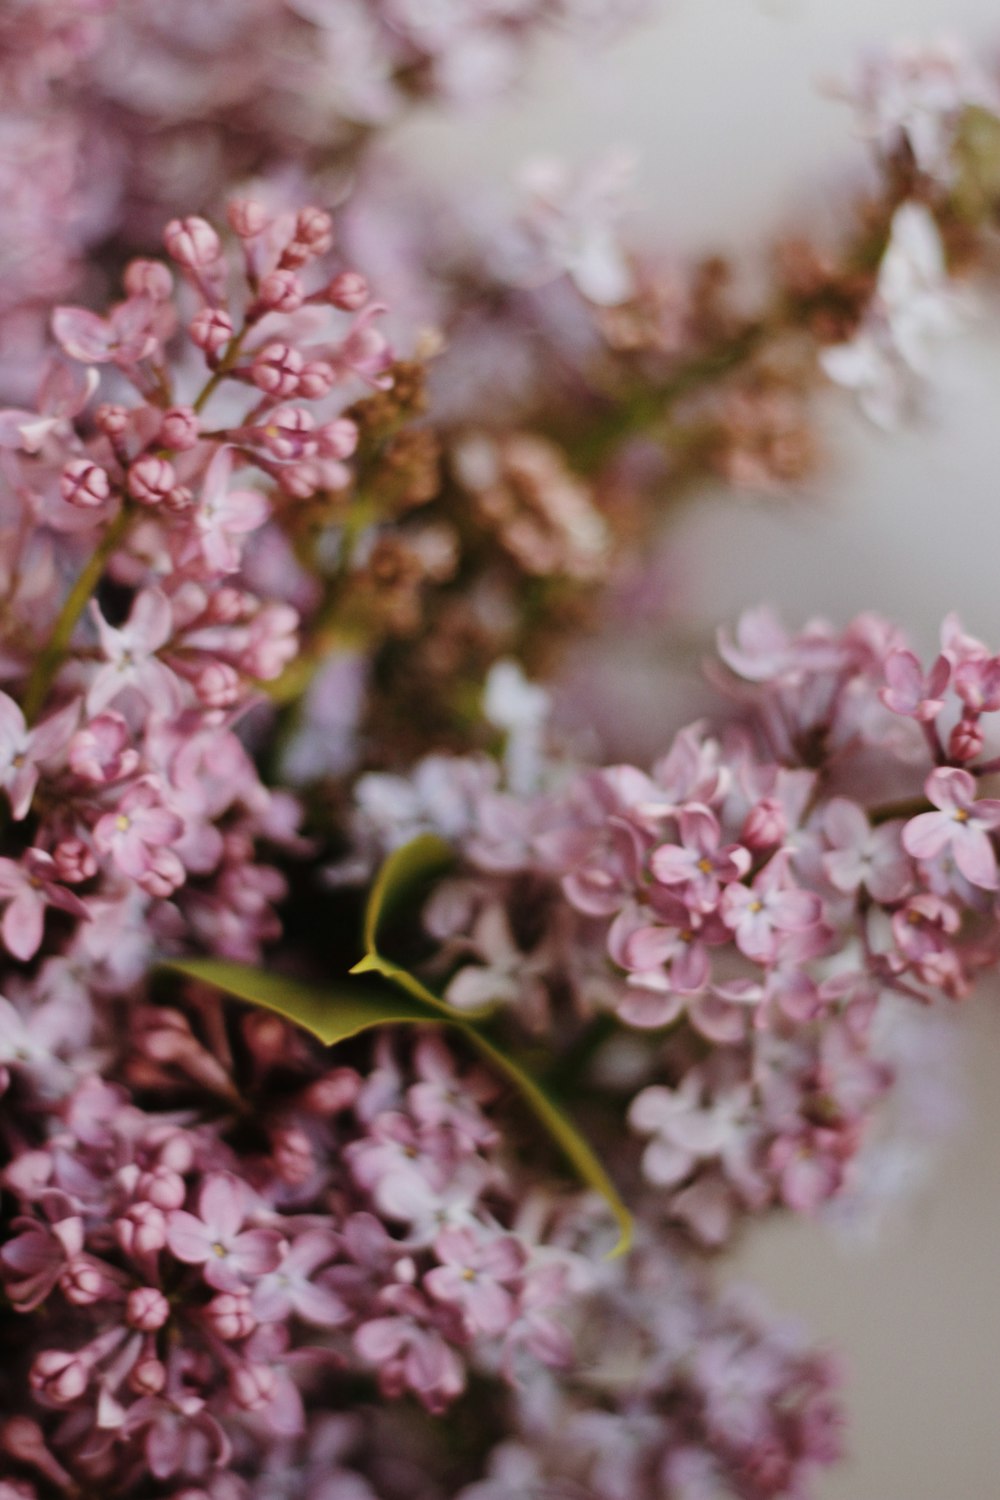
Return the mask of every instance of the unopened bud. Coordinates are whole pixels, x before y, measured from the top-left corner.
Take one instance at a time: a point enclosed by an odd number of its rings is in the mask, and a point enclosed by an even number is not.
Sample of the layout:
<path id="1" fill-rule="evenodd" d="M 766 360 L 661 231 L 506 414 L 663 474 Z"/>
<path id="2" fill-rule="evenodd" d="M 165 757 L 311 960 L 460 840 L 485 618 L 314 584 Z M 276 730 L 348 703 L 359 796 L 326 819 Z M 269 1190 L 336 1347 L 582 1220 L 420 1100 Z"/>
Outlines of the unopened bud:
<path id="1" fill-rule="evenodd" d="M 172 296 L 173 282 L 170 272 L 161 262 L 148 259 L 135 259 L 127 265 L 124 276 L 124 287 L 129 296 L 146 296 L 157 302 L 168 300 Z"/>
<path id="2" fill-rule="evenodd" d="M 111 492 L 111 484 L 107 471 L 85 458 L 77 458 L 69 461 L 63 469 L 60 479 L 60 494 L 67 503 L 82 509 L 93 509 L 102 505 L 108 498 Z"/>
<path id="3" fill-rule="evenodd" d="M 245 1363 L 237 1368 L 232 1374 L 230 1388 L 236 1404 L 246 1411 L 257 1411 L 267 1406 L 273 1398 L 277 1383 L 277 1377 L 271 1367 L 258 1364 Z"/>
<path id="4" fill-rule="evenodd" d="M 165 1296 L 156 1288 L 146 1286 L 134 1288 L 129 1294 L 126 1301 L 126 1320 L 129 1326 L 141 1332 L 154 1332 L 164 1326 L 170 1315 L 170 1308 Z"/>
<path id="5" fill-rule="evenodd" d="M 178 451 L 185 451 L 195 446 L 199 437 L 199 417 L 191 406 L 178 406 L 170 409 L 164 413 L 159 436 L 163 445 Z"/>
<path id="6" fill-rule="evenodd" d="M 130 466 L 127 477 L 127 486 L 130 495 L 139 502 L 148 505 L 155 505 L 164 500 L 176 482 L 176 475 L 172 465 L 167 460 L 151 455 L 145 455 Z"/>
<path id="7" fill-rule="evenodd" d="M 360 273 L 353 271 L 344 271 L 332 279 L 326 290 L 326 298 L 332 305 L 346 311 L 358 311 L 369 299 L 369 289 L 367 281 Z"/>
<path id="8" fill-rule="evenodd" d="M 191 216 L 184 219 L 176 219 L 169 222 L 164 231 L 164 243 L 169 254 L 181 265 L 189 269 L 203 269 L 210 266 L 220 258 L 221 246 L 218 234 L 206 220 L 197 216 Z"/>
<path id="9" fill-rule="evenodd" d="M 52 850 L 52 855 L 60 881 L 69 884 L 76 884 L 92 878 L 97 872 L 98 866 L 96 858 L 89 846 L 79 837 L 70 837 L 60 841 Z"/>
<path id="10" fill-rule="evenodd" d="M 38 1395 L 57 1405 L 69 1404 L 80 1397 L 86 1389 L 89 1382 L 89 1373 L 86 1365 L 75 1355 L 67 1351 L 44 1350 L 35 1359 L 30 1370 L 29 1381 L 32 1390 Z"/>
<path id="11" fill-rule="evenodd" d="M 320 360 L 306 362 L 299 377 L 298 394 L 310 400 L 320 399 L 332 389 L 336 382 L 336 372 L 329 362 Z"/>
<path id="12" fill-rule="evenodd" d="M 218 1337 L 228 1342 L 247 1338 L 258 1325 L 251 1308 L 249 1294 L 243 1290 L 229 1293 L 221 1293 L 212 1299 L 204 1309 L 205 1319 Z"/>
<path id="13" fill-rule="evenodd" d="M 304 362 L 302 355 L 289 344 L 274 341 L 258 353 L 252 362 L 251 373 L 254 384 L 269 395 L 280 398 L 291 396 L 297 389 Z"/>
<path id="14" fill-rule="evenodd" d="M 261 279 L 254 310 L 258 316 L 266 312 L 274 312 L 289 313 L 297 311 L 303 304 L 305 293 L 300 280 L 294 270 L 280 269 L 269 273 Z"/>
<path id="15" fill-rule="evenodd" d="M 166 1215 L 151 1202 L 139 1202 L 130 1207 L 126 1214 L 114 1223 L 114 1236 L 123 1253 L 131 1257 L 145 1257 L 156 1253 L 166 1245 Z"/>
<path id="16" fill-rule="evenodd" d="M 981 753 L 986 738 L 979 720 L 963 718 L 954 726 L 949 737 L 948 748 L 950 758 L 962 762 L 972 761 Z"/>
<path id="17" fill-rule="evenodd" d="M 228 203 L 226 214 L 228 223 L 233 232 L 242 238 L 251 238 L 262 233 L 268 223 L 268 215 L 266 209 L 259 201 L 248 198 L 235 198 Z"/>
<path id="18" fill-rule="evenodd" d="M 788 831 L 787 818 L 782 804 L 775 798 L 764 798 L 749 811 L 743 825 L 740 836 L 740 842 L 751 850 L 761 850 L 771 848 L 783 841 Z"/>
<path id="19" fill-rule="evenodd" d="M 211 357 L 216 357 L 228 344 L 234 335 L 234 326 L 229 315 L 219 308 L 205 307 L 200 310 L 191 321 L 188 329 L 189 335 L 193 343 Z"/>
<path id="20" fill-rule="evenodd" d="M 154 1357 L 146 1357 L 137 1361 L 128 1378 L 128 1386 L 136 1395 L 157 1395 L 166 1385 L 166 1369 L 160 1360 Z"/>

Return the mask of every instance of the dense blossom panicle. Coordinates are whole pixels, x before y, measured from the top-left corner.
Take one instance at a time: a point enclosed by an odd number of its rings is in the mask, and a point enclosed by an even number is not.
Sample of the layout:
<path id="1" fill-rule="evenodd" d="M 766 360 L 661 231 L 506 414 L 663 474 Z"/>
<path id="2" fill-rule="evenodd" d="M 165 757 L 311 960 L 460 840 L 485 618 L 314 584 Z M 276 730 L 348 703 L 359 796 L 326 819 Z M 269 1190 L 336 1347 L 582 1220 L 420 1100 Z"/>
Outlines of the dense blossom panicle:
<path id="1" fill-rule="evenodd" d="M 381 821 L 391 807 L 393 830 L 436 830 L 459 849 L 463 865 L 432 895 L 424 922 L 440 947 L 446 997 L 461 1007 L 492 1002 L 537 1034 L 580 1027 L 601 1011 L 649 1037 L 643 1065 L 632 1065 L 630 1123 L 643 1140 L 642 1170 L 675 1219 L 708 1243 L 724 1239 L 740 1212 L 758 1212 L 776 1201 L 809 1213 L 854 1185 L 879 1106 L 894 1078 L 879 1015 L 894 994 L 924 1001 L 938 991 L 959 997 L 997 953 L 996 800 L 978 793 L 998 765 L 989 649 L 946 620 L 939 658 L 926 669 L 898 632 L 869 615 L 838 632 L 820 620 L 793 636 L 768 612 L 755 612 L 720 644 L 739 718 L 714 735 L 703 724 L 684 730 L 650 774 L 626 765 L 572 776 L 553 768 L 533 795 L 514 795 L 480 762 L 427 760 L 409 781 L 382 775 L 362 778 L 358 791 L 358 838 L 392 844 Z M 980 733 L 976 756 L 948 764 L 957 724 Z"/>
<path id="2" fill-rule="evenodd" d="M 0 1252 L 0 1276 L 11 1305 L 27 1320 L 21 1356 L 53 1456 L 80 1483 L 114 1468 L 124 1475 L 143 1459 L 157 1478 L 207 1482 L 235 1445 L 264 1453 L 272 1439 L 304 1432 L 303 1395 L 321 1371 L 376 1374 L 386 1395 L 410 1393 L 436 1412 L 460 1395 L 474 1366 L 490 1371 L 506 1360 L 566 1359 L 568 1332 L 554 1336 L 572 1300 L 566 1271 L 580 1258 L 569 1249 L 545 1249 L 511 1233 L 518 1202 L 498 1134 L 480 1106 L 495 1093 L 428 1034 L 404 1057 L 384 1045 L 368 1077 L 300 1048 L 291 1091 L 273 1089 L 290 1053 L 248 1028 L 253 1061 L 244 1079 L 213 1058 L 180 1011 L 141 1009 L 120 1064 L 142 1089 L 156 1088 L 166 1108 L 147 1112 L 122 1085 L 101 1082 L 80 1053 L 53 1100 L 38 1072 L 42 1049 L 16 1047 L 21 1024 L 5 1001 L 0 1027 L 17 1103 L 34 1137 L 5 1169 L 4 1186 L 19 1208 Z M 240 1087 L 249 1084 L 265 1112 L 258 1115 L 256 1145 L 240 1144 Z M 222 1115 L 171 1108 L 172 1096 L 222 1100 Z M 51 1348 L 43 1315 L 65 1319 L 67 1347 Z M 93 1440 L 78 1450 L 71 1439 L 86 1424 Z M 545 1319 L 553 1320 L 553 1336 L 541 1338 Z"/>

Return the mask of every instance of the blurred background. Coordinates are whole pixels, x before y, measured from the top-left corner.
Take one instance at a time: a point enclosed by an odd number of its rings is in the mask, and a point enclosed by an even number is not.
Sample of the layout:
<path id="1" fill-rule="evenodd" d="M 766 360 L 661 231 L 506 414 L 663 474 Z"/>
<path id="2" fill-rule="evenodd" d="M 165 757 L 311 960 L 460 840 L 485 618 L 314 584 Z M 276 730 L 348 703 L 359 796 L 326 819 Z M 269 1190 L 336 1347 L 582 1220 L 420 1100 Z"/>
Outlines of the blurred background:
<path id="1" fill-rule="evenodd" d="M 563 48 L 541 55 L 522 97 L 462 130 L 426 117 L 406 127 L 404 146 L 419 171 L 478 185 L 508 181 L 525 158 L 553 153 L 581 165 L 614 145 L 636 148 L 635 231 L 689 253 L 717 248 L 751 262 L 776 232 L 807 220 L 831 224 L 864 170 L 865 148 L 852 138 L 850 116 L 822 87 L 849 72 L 860 51 L 894 38 L 928 40 L 952 32 L 989 57 L 1000 51 L 1000 6 L 993 0 L 662 0 L 657 16 L 599 56 L 569 66 Z M 844 1235 L 822 1225 L 774 1225 L 754 1231 L 726 1272 L 758 1283 L 775 1307 L 800 1316 L 843 1353 L 847 1370 L 851 1458 L 818 1492 L 828 1500 L 995 1500 L 1000 1483 L 1000 987 L 967 1003 L 960 1028 L 962 1119 L 942 1138 L 932 1174 L 886 1214 L 876 1237 Z M 996 645 L 1000 637 L 1000 308 L 972 297 L 963 336 L 944 344 L 933 403 L 919 426 L 887 437 L 868 426 L 841 393 L 827 398 L 830 463 L 803 496 L 762 500 L 704 491 L 673 526 L 664 576 L 691 643 L 708 647 L 714 627 L 754 602 L 771 601 L 794 622 L 819 612 L 841 622 L 859 609 L 874 609 L 904 624 L 927 649 L 945 612 L 958 608 L 966 625 Z M 688 666 L 661 636 L 624 631 L 585 663 L 628 714 L 629 669 L 652 657 L 662 664 L 663 700 L 647 710 L 651 748 L 688 693 Z"/>

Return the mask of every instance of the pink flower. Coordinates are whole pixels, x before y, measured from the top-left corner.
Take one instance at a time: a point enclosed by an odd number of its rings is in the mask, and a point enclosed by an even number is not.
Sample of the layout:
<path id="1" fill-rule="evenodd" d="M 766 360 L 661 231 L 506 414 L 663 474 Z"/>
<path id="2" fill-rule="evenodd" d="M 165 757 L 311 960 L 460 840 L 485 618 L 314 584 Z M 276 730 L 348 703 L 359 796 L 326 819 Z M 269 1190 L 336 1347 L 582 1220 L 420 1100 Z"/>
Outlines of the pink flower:
<path id="1" fill-rule="evenodd" d="M 930 860 L 949 847 L 959 871 L 972 885 L 991 890 L 998 887 L 997 860 L 989 832 L 1000 826 L 1000 799 L 976 799 L 976 780 L 968 771 L 946 767 L 933 770 L 925 783 L 925 794 L 939 811 L 920 814 L 907 823 L 902 834 L 903 847 L 917 860 Z"/>
<path id="2" fill-rule="evenodd" d="M 25 962 L 34 956 L 42 942 L 45 908 L 50 905 L 84 920 L 90 915 L 85 904 L 59 882 L 57 866 L 50 855 L 36 848 L 29 848 L 24 853 L 20 862 L 0 857 L 0 900 L 8 903 L 0 926 L 0 934 L 11 955 Z"/>
<path id="3" fill-rule="evenodd" d="M 155 327 L 158 311 L 157 303 L 144 295 L 129 298 L 111 309 L 106 319 L 80 307 L 56 307 L 52 317 L 52 330 L 57 342 L 67 355 L 86 364 L 114 363 L 124 368 L 133 366 L 154 353 L 159 343 Z"/>
<path id="4" fill-rule="evenodd" d="M 108 625 L 95 601 L 91 607 L 107 665 L 100 667 L 91 682 L 87 697 L 87 711 L 89 715 L 99 714 L 127 688 L 132 688 L 142 696 L 153 711 L 169 717 L 178 711 L 180 700 L 180 684 L 172 672 L 155 655 L 170 639 L 173 628 L 171 603 L 160 589 L 153 588 L 136 595 L 127 623 L 119 629 Z"/>
<path id="5" fill-rule="evenodd" d="M 74 735 L 69 747 L 69 763 L 74 775 L 100 785 L 124 779 L 132 775 L 139 765 L 139 753 L 131 747 L 128 726 L 120 714 L 110 711 L 94 717 Z"/>
<path id="6" fill-rule="evenodd" d="M 242 1228 L 247 1216 L 248 1191 L 240 1179 L 219 1172 L 206 1178 L 199 1193 L 197 1216 L 184 1210 L 172 1210 L 167 1217 L 167 1244 L 173 1255 L 184 1263 L 203 1266 L 205 1282 L 219 1291 L 237 1291 L 248 1279 L 253 1280 L 275 1270 L 281 1259 L 282 1236 L 276 1231 L 260 1228 L 246 1230 Z"/>
<path id="7" fill-rule="evenodd" d="M 257 490 L 229 490 L 228 486 L 233 466 L 233 449 L 225 445 L 217 449 L 205 473 L 199 502 L 193 518 L 201 553 L 209 566 L 220 574 L 234 572 L 240 565 L 240 545 L 236 539 L 261 527 L 269 512 L 268 502 Z"/>
<path id="8" fill-rule="evenodd" d="M 739 884 L 729 885 L 723 893 L 720 909 L 722 919 L 733 932 L 737 946 L 748 957 L 764 964 L 774 962 L 778 953 L 778 934 L 806 930 L 818 924 L 822 913 L 822 903 L 817 895 L 788 885 L 787 855 L 775 855 L 749 886 Z"/>
<path id="9" fill-rule="evenodd" d="M 663 885 L 682 885 L 681 897 L 690 908 L 707 913 L 717 907 L 721 886 L 742 878 L 749 870 L 752 858 L 747 850 L 735 844 L 722 845 L 718 820 L 708 808 L 692 805 L 681 810 L 678 819 L 682 845 L 660 845 L 650 856 L 650 867 L 655 879 Z"/>
<path id="10" fill-rule="evenodd" d="M 749 1086 L 739 1085 L 703 1101 L 704 1081 L 698 1070 L 692 1070 L 677 1089 L 656 1085 L 643 1089 L 633 1101 L 628 1116 L 630 1126 L 639 1133 L 653 1136 L 642 1157 L 643 1173 L 650 1182 L 663 1186 L 674 1186 L 690 1174 L 697 1162 L 718 1158 L 737 1162 L 748 1152 L 753 1126 L 752 1092 Z"/>
<path id="11" fill-rule="evenodd" d="M 925 679 L 919 659 L 909 650 L 900 649 L 891 652 L 886 660 L 884 669 L 887 686 L 880 690 L 879 697 L 882 703 L 894 713 L 926 722 L 936 717 L 944 705 L 944 695 L 951 677 L 952 663 L 947 655 L 938 655 Z"/>
<path id="12" fill-rule="evenodd" d="M 394 1300 L 398 1305 L 397 1315 L 375 1318 L 362 1324 L 354 1335 L 354 1347 L 360 1357 L 378 1370 L 380 1384 L 387 1395 L 394 1396 L 411 1389 L 431 1412 L 441 1413 L 465 1387 L 465 1371 L 456 1352 L 433 1326 L 428 1326 L 431 1310 L 413 1287 L 397 1287 Z"/>
<path id="13" fill-rule="evenodd" d="M 901 820 L 894 820 L 872 829 L 865 813 L 857 804 L 846 798 L 833 798 L 823 814 L 823 830 L 832 850 L 823 856 L 823 867 L 828 879 L 837 890 L 850 894 L 863 885 L 877 902 L 889 905 L 901 899 L 913 883 L 911 868 L 900 842 Z"/>
<path id="14" fill-rule="evenodd" d="M 39 777 L 39 765 L 57 756 L 67 743 L 79 717 L 79 701 L 74 700 L 29 732 L 21 708 L 5 693 L 0 693 L 0 785 L 8 791 L 13 819 L 20 820 L 27 814 Z"/>
<path id="15" fill-rule="evenodd" d="M 515 1303 L 510 1287 L 518 1280 L 527 1258 L 523 1245 L 511 1235 L 484 1239 L 468 1228 L 445 1228 L 434 1242 L 434 1253 L 442 1264 L 424 1275 L 424 1285 L 436 1300 L 459 1307 L 470 1334 L 481 1333 L 494 1336 L 501 1334 L 512 1323 Z"/>
<path id="16" fill-rule="evenodd" d="M 184 829 L 183 820 L 163 804 L 161 791 L 154 778 L 145 776 L 126 790 L 112 811 L 101 817 L 94 828 L 94 843 L 100 852 L 111 856 L 117 866 L 129 877 L 140 882 L 154 871 L 159 878 L 170 880 L 175 888 L 184 882 L 184 867 L 173 851 L 165 848 L 179 839 Z"/>
<path id="17" fill-rule="evenodd" d="M 268 1322 L 285 1320 L 294 1313 L 304 1321 L 317 1327 L 334 1328 L 349 1318 L 349 1309 L 336 1294 L 311 1279 L 318 1268 L 333 1259 L 337 1251 L 337 1241 L 331 1233 L 321 1229 L 305 1230 L 288 1248 L 278 1265 L 255 1281 L 251 1297 L 252 1311 L 259 1320 Z"/>

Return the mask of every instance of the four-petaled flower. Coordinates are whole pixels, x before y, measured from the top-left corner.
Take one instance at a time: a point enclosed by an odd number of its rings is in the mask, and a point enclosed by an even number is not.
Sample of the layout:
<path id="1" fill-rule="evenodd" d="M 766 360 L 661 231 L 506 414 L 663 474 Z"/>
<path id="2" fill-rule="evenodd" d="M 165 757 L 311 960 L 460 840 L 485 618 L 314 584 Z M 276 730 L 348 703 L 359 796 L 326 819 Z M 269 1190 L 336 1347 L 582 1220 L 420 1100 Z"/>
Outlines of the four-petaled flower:
<path id="1" fill-rule="evenodd" d="M 247 1283 L 276 1269 L 280 1262 L 283 1239 L 277 1230 L 262 1228 L 243 1229 L 249 1207 L 249 1192 L 244 1183 L 229 1174 L 219 1173 L 207 1177 L 199 1194 L 197 1215 L 182 1209 L 171 1210 L 167 1220 L 167 1244 L 172 1254 L 184 1263 L 203 1266 L 204 1281 L 219 1291 L 236 1291 Z"/>
<path id="2" fill-rule="evenodd" d="M 959 872 L 973 885 L 992 891 L 998 887 L 997 861 L 990 833 L 1000 826 L 1000 799 L 976 799 L 976 780 L 969 771 L 941 766 L 930 773 L 925 784 L 925 794 L 938 811 L 919 814 L 907 823 L 902 834 L 903 847 L 916 860 L 930 860 L 949 847 Z"/>

